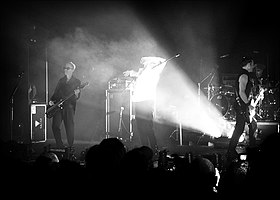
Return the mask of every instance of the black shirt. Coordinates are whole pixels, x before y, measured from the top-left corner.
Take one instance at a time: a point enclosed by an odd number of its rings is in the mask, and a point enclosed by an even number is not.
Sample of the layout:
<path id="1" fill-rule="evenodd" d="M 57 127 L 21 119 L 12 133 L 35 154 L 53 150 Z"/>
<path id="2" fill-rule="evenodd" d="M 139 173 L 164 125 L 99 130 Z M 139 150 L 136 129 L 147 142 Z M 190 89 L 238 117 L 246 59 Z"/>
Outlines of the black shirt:
<path id="1" fill-rule="evenodd" d="M 55 103 L 61 100 L 63 100 L 67 98 L 69 98 L 66 102 L 65 100 L 64 106 L 71 105 L 73 105 L 74 111 L 76 107 L 76 101 L 80 96 L 80 92 L 78 98 L 74 95 L 74 90 L 78 88 L 81 84 L 81 81 L 75 77 L 73 75 L 71 78 L 67 83 L 67 77 L 65 76 L 59 80 L 53 95 L 52 96 L 50 100 L 55 102 Z"/>

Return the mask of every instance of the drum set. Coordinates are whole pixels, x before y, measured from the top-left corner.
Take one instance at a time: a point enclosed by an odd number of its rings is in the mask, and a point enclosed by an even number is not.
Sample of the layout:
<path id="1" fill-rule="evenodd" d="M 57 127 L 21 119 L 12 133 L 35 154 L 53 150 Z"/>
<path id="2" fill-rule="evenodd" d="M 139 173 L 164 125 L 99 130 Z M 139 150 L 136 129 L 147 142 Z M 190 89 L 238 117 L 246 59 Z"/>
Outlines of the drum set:
<path id="1" fill-rule="evenodd" d="M 213 104 L 225 119 L 233 121 L 234 119 L 235 121 L 235 111 L 233 107 L 235 99 L 235 96 L 234 87 L 230 85 L 225 85 L 217 86 L 209 85 L 203 89 L 207 89 L 208 93 L 208 97 L 209 101 Z"/>
<path id="2" fill-rule="evenodd" d="M 224 119 L 231 121 L 235 121 L 235 112 L 234 108 L 235 98 L 235 87 L 230 85 L 226 85 L 216 86 L 211 85 L 203 89 L 210 91 L 210 95 L 208 97 L 210 101 L 219 111 L 222 115 Z M 280 116 L 279 105 L 279 84 L 270 84 L 263 86 L 266 90 L 264 94 L 264 99 L 259 102 L 256 108 L 256 113 L 255 118 L 259 121 L 278 121 Z"/>

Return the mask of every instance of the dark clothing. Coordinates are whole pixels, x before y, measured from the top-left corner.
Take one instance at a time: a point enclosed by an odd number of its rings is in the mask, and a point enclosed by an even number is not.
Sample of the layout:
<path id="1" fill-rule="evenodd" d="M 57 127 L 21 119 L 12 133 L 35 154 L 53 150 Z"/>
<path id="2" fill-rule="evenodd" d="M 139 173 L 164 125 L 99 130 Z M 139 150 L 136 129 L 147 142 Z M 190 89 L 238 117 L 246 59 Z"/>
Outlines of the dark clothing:
<path id="1" fill-rule="evenodd" d="M 140 139 L 142 147 L 143 146 L 149 146 L 154 152 L 155 153 L 157 149 L 157 144 L 155 135 L 153 127 L 153 111 L 154 105 L 152 100 L 150 100 L 146 101 L 136 102 L 134 103 L 135 107 L 135 118 Z"/>
<path id="2" fill-rule="evenodd" d="M 235 83 L 236 87 L 236 90 L 239 97 L 240 99 L 239 90 L 239 80 L 240 76 L 244 74 L 248 76 L 248 80 L 245 91 L 246 96 L 249 97 L 250 94 L 252 90 L 253 86 L 253 77 L 251 73 L 250 73 L 246 70 L 242 69 L 241 74 L 240 72 Z M 241 103 L 242 105 L 246 105 L 242 100 Z"/>
<path id="3" fill-rule="evenodd" d="M 234 108 L 236 112 L 236 121 L 235 128 L 230 141 L 227 154 L 227 158 L 229 163 L 234 159 L 238 158 L 237 157 L 236 147 L 238 143 L 240 137 L 244 131 L 244 129 L 247 122 L 249 129 L 249 147 L 253 148 L 256 144 L 256 140 L 254 136 L 254 134 L 257 129 L 257 122 L 254 118 L 250 124 L 247 119 L 246 114 L 248 111 L 248 107 L 250 103 L 246 104 L 241 98 L 239 94 L 239 79 L 242 74 L 246 74 L 248 77 L 248 81 L 246 86 L 245 91 L 247 98 L 253 91 L 253 78 L 251 74 L 247 71 L 246 70 L 242 70 L 242 71 L 237 78 L 236 83 L 236 99 L 240 99 L 234 103 Z"/>
<path id="4" fill-rule="evenodd" d="M 80 97 L 80 92 L 78 97 L 77 98 L 74 94 L 74 90 L 78 88 L 81 84 L 80 80 L 72 76 L 70 80 L 67 83 L 67 78 L 65 75 L 64 77 L 60 79 L 57 85 L 54 93 L 50 100 L 57 102 L 62 99 L 64 99 L 70 97 L 68 100 L 63 103 L 62 109 L 53 116 L 52 130 L 53 130 L 54 137 L 56 141 L 56 145 L 59 147 L 63 147 L 63 143 L 61 137 L 61 131 L 60 127 L 63 120 L 64 124 L 67 138 L 67 140 L 69 147 L 73 146 L 74 140 L 74 116 L 76 108 L 76 102 L 79 97 Z"/>

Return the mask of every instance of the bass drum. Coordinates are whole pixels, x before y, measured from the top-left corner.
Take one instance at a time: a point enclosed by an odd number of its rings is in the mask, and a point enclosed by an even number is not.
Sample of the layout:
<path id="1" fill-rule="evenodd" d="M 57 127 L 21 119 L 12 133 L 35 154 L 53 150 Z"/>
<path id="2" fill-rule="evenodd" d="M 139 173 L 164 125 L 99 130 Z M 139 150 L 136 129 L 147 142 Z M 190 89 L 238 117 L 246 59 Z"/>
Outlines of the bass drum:
<path id="1" fill-rule="evenodd" d="M 229 107 L 229 103 L 226 97 L 222 94 L 217 94 L 213 96 L 210 101 L 211 101 L 211 102 L 217 109 L 222 115 L 223 116 L 225 116 L 227 114 Z"/>

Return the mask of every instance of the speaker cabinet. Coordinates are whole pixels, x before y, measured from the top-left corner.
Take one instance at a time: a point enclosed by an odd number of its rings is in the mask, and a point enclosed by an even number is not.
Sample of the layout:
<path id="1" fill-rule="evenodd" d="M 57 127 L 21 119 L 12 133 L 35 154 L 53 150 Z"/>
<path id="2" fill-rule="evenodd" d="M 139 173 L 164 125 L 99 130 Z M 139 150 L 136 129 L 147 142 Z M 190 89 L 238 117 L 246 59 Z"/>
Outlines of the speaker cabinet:
<path id="1" fill-rule="evenodd" d="M 106 90 L 106 137 L 117 137 L 121 139 L 128 140 L 132 135 L 133 129 L 132 125 L 133 115 L 132 101 L 131 99 L 132 95 L 132 91 L 130 90 L 108 89 L 110 90 Z"/>
<path id="2" fill-rule="evenodd" d="M 279 133 L 279 123 L 277 122 L 258 122 L 258 138 L 259 140 L 263 140 L 268 136 L 275 133 Z"/>
<path id="3" fill-rule="evenodd" d="M 31 104 L 30 110 L 31 118 L 31 142 L 34 143 L 41 142 L 45 142 L 46 140 L 46 118 L 45 111 L 46 113 L 46 104 Z"/>

